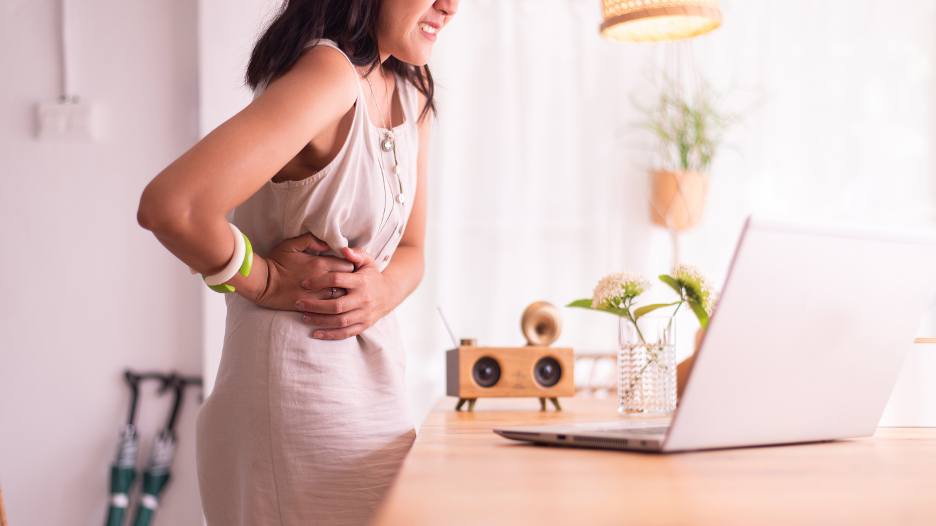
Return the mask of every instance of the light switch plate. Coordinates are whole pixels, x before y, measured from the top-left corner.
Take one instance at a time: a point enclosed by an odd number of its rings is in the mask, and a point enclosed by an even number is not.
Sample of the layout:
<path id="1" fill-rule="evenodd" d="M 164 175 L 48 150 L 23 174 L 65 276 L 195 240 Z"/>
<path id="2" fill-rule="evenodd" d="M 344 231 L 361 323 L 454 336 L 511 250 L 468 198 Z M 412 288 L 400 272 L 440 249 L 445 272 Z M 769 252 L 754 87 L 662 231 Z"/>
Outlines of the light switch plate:
<path id="1" fill-rule="evenodd" d="M 92 104 L 87 102 L 69 102 L 51 101 L 40 103 L 37 108 L 38 136 L 42 141 L 89 142 L 93 141 L 92 122 Z"/>

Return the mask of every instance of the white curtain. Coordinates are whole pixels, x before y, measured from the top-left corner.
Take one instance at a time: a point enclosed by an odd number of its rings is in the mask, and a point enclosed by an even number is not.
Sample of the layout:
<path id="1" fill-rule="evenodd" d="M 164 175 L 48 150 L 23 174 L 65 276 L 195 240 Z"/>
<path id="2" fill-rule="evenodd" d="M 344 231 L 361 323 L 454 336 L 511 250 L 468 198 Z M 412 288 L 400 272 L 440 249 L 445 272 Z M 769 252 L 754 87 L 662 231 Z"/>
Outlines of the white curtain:
<path id="1" fill-rule="evenodd" d="M 599 0 L 463 0 L 458 14 L 441 34 L 431 64 L 438 84 L 439 114 L 431 151 L 428 270 L 422 286 L 399 310 L 409 353 L 409 392 L 418 421 L 444 389 L 444 350 L 453 346 L 435 309 L 441 306 L 458 337 L 476 337 L 482 345 L 522 345 L 519 318 L 527 304 L 541 299 L 560 305 L 589 295 L 594 282 L 609 271 L 629 269 L 653 276 L 667 271 L 673 254 L 668 234 L 649 223 L 646 172 L 654 163 L 650 138 L 635 126 L 642 118 L 632 101 L 652 101 L 651 80 L 675 55 L 674 44 L 640 45 L 611 44 L 598 37 Z M 782 2 L 722 0 L 724 27 L 682 49 L 694 57 L 699 73 L 716 89 L 731 91 L 730 109 L 749 112 L 713 165 L 709 198 L 704 223 L 682 236 L 682 261 L 701 265 L 721 286 L 743 220 L 749 213 L 862 220 L 932 226 L 936 220 L 933 149 L 936 145 L 934 0 Z M 562 308 L 566 327 L 558 343 L 582 350 L 614 349 L 615 321 L 601 314 Z M 912 372 L 927 390 L 936 391 L 936 361 L 918 357 Z M 689 316 L 680 319 L 683 343 L 697 327 Z"/>
<path id="2" fill-rule="evenodd" d="M 589 295 L 594 281 L 624 263 L 642 266 L 648 238 L 643 201 L 627 197 L 642 190 L 630 185 L 614 138 L 622 109 L 619 77 L 626 73 L 615 67 L 617 48 L 596 37 L 600 15 L 598 3 L 562 0 L 502 1 L 464 0 L 454 21 L 442 31 L 431 64 L 437 83 L 439 117 L 432 136 L 427 274 L 418 292 L 401 307 L 401 321 L 410 354 L 408 369 L 413 409 L 419 419 L 443 389 L 444 351 L 454 346 L 435 309 L 441 306 L 457 338 L 476 337 L 483 346 L 523 346 L 519 319 L 526 306 L 541 299 L 559 306 Z M 614 338 L 612 317 L 562 309 L 566 327 L 557 345 L 607 349 Z"/>
<path id="3" fill-rule="evenodd" d="M 610 44 L 599 38 L 600 0 L 462 0 L 458 15 L 440 35 L 431 64 L 436 78 L 439 112 L 431 147 L 427 273 L 420 288 L 398 309 L 408 353 L 409 396 L 418 423 L 444 389 L 444 350 L 453 346 L 435 309 L 441 307 L 458 337 L 475 337 L 484 345 L 523 345 L 519 322 L 523 309 L 532 301 L 547 300 L 559 306 L 588 295 L 602 274 L 626 269 L 654 276 L 668 270 L 672 255 L 668 233 L 649 224 L 646 173 L 654 164 L 650 138 L 635 126 L 643 119 L 631 101 L 652 101 L 651 77 L 673 59 L 675 46 Z M 762 103 L 732 134 L 712 167 L 709 197 L 703 224 L 681 236 L 682 261 L 702 266 L 721 286 L 742 222 L 748 213 L 867 220 L 933 227 L 936 220 L 934 147 L 936 143 L 936 38 L 931 28 L 936 17 L 936 0 L 862 0 L 812 1 L 722 0 L 723 27 L 682 49 L 694 57 L 699 73 L 717 89 L 730 89 L 733 109 L 740 111 L 759 99 Z M 250 101 L 240 82 L 250 44 L 274 0 L 200 0 L 202 120 L 205 133 Z M 936 420 L 936 351 L 913 350 L 888 412 L 894 417 Z M 613 349 L 616 330 L 611 316 L 562 308 L 565 326 L 558 343 L 580 351 Z M 206 303 L 205 351 L 207 379 L 217 367 L 220 324 L 214 304 Z M 690 315 L 679 320 L 684 343 L 696 327 Z M 652 294 L 667 297 L 659 286 Z"/>

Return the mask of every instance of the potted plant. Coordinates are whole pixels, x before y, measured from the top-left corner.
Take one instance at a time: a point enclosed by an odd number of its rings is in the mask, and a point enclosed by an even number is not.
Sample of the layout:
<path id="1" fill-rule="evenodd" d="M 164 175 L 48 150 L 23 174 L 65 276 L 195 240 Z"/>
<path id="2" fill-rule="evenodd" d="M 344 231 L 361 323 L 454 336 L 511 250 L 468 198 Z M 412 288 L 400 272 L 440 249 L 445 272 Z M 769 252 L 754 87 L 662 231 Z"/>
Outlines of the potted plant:
<path id="1" fill-rule="evenodd" d="M 659 153 L 663 163 L 663 168 L 650 172 L 651 221 L 675 233 L 696 225 L 702 218 L 709 180 L 708 171 L 712 160 L 730 127 L 739 122 L 737 117 L 721 110 L 725 95 L 714 91 L 703 82 L 694 89 L 687 89 L 681 84 L 664 77 L 662 81 L 657 104 L 649 108 L 640 108 L 648 116 L 643 126 L 654 134 L 659 142 Z"/>

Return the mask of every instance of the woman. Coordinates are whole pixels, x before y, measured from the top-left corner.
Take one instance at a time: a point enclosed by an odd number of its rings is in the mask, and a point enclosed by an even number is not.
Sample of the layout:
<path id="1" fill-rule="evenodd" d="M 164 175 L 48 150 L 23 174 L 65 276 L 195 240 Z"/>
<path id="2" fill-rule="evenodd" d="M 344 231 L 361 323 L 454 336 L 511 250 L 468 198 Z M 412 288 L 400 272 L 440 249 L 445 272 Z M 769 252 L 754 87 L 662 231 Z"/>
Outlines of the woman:
<path id="1" fill-rule="evenodd" d="M 143 192 L 138 221 L 218 292 L 226 292 L 228 312 L 223 353 L 215 388 L 199 412 L 197 427 L 198 474 L 204 511 L 210 525 L 362 524 L 371 516 L 415 437 L 404 390 L 404 354 L 393 310 L 416 287 L 422 276 L 426 204 L 426 169 L 434 84 L 426 66 L 438 33 L 457 11 L 458 0 L 288 0 L 255 46 L 246 76 L 256 95 L 248 107 L 207 136 L 155 178 Z"/>

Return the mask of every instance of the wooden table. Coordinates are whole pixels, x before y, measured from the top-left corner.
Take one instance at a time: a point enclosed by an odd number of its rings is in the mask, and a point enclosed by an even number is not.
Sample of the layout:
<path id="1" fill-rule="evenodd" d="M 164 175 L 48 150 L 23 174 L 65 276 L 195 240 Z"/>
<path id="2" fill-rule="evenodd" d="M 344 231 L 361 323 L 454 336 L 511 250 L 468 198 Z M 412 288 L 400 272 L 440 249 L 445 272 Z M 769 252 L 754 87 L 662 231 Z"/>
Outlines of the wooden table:
<path id="1" fill-rule="evenodd" d="M 854 524 L 936 524 L 936 429 L 910 428 L 882 428 L 871 438 L 807 445 L 752 448 L 667 455 L 526 445 L 499 437 L 490 431 L 497 426 L 619 420 L 612 400 L 562 399 L 565 412 L 539 411 L 536 399 L 479 399 L 474 413 L 454 412 L 455 398 L 442 398 L 427 417 L 392 489 L 372 524 L 376 526 L 541 525 L 571 525 L 742 524 L 747 525 Z"/>

